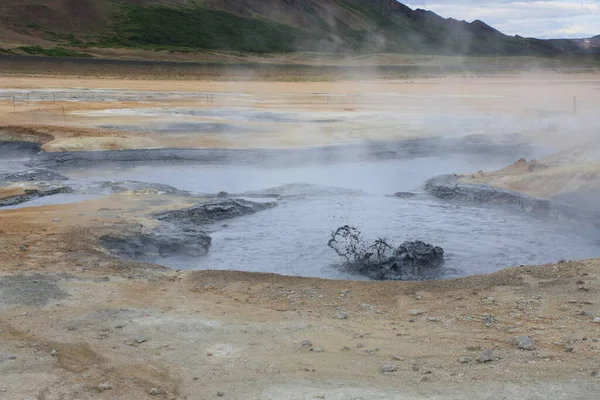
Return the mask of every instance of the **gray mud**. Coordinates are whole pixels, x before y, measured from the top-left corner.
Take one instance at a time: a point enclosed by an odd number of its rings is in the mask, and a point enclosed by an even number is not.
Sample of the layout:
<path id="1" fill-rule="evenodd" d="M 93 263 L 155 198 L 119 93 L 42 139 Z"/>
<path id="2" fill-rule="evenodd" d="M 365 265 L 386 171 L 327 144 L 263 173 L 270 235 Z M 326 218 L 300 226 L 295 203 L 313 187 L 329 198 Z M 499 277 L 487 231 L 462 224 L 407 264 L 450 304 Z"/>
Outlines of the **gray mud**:
<path id="1" fill-rule="evenodd" d="M 251 149 L 247 150 L 225 149 L 149 149 L 106 151 L 48 152 L 40 152 L 33 157 L 28 164 L 32 167 L 39 168 L 74 167 L 112 164 L 186 163 L 190 162 L 207 165 L 232 163 L 239 164 L 258 164 L 276 166 L 282 166 L 353 161 L 368 161 L 402 159 L 422 157 L 435 157 L 447 155 L 468 155 L 477 157 L 513 155 L 518 157 L 531 155 L 533 150 L 530 146 L 518 143 L 475 143 L 469 138 L 452 139 L 446 138 L 410 140 L 395 142 L 369 142 L 358 145 L 333 146 L 299 149 Z"/>
<path id="2" fill-rule="evenodd" d="M 140 228 L 136 230 L 129 230 L 118 235 L 104 235 L 99 239 L 102 246 L 110 250 L 113 254 L 124 257 L 145 261 L 153 261 L 160 257 L 167 257 L 173 255 L 188 257 L 196 257 L 206 255 L 209 250 L 211 242 L 210 236 L 200 229 L 196 228 L 187 227 L 183 229 L 163 224 L 157 229 L 151 232 L 145 232 Z"/>
<path id="3" fill-rule="evenodd" d="M 35 182 L 36 187 L 34 188 L 24 190 L 24 194 L 22 194 L 0 199 L 0 207 L 12 206 L 31 201 L 38 198 L 60 194 L 71 193 L 73 192 L 72 188 L 61 183 L 49 182 Z"/>
<path id="4" fill-rule="evenodd" d="M 30 157 L 41 151 L 41 145 L 38 143 L 22 141 L 4 141 L 0 140 L 0 159 Z"/>
<path id="5" fill-rule="evenodd" d="M 182 225 L 190 225 L 209 224 L 224 220 L 251 214 L 274 207 L 278 203 L 272 202 L 257 203 L 241 199 L 226 199 L 197 205 L 187 209 L 172 211 L 156 214 L 155 217 L 161 221 Z"/>
<path id="6" fill-rule="evenodd" d="M 207 224 L 251 214 L 273 207 L 277 203 L 256 203 L 241 199 L 226 199 L 197 205 L 186 209 L 155 214 L 154 217 L 163 222 L 158 228 L 150 232 L 145 232 L 141 226 L 131 228 L 118 234 L 103 235 L 100 239 L 100 244 L 116 255 L 144 261 L 154 261 L 162 257 L 176 256 L 180 258 L 199 257 L 208 254 L 212 239 L 205 230 Z"/>
<path id="7" fill-rule="evenodd" d="M 69 179 L 65 176 L 57 173 L 47 169 L 30 169 L 25 171 L 10 173 L 0 173 L 0 182 L 16 182 L 49 181 L 67 180 Z"/>
<path id="8" fill-rule="evenodd" d="M 535 198 L 521 193 L 480 184 L 470 184 L 460 183 L 458 175 L 442 175 L 430 179 L 426 182 L 424 187 L 426 191 L 433 196 L 445 200 L 457 200 L 477 203 L 507 206 L 513 209 L 533 214 L 539 217 L 560 219 L 580 223 L 593 228 L 600 228 L 600 211 L 592 209 L 584 209 L 560 203 L 555 200 Z"/>
<path id="9" fill-rule="evenodd" d="M 226 134 L 239 133 L 245 133 L 254 132 L 255 130 L 230 124 L 220 123 L 198 122 L 186 122 L 184 123 L 160 123 L 144 125 L 123 124 L 117 125 L 99 125 L 100 128 L 114 130 L 149 132 L 164 134 L 168 134 L 187 133 L 191 132 L 196 133 L 222 133 Z"/>

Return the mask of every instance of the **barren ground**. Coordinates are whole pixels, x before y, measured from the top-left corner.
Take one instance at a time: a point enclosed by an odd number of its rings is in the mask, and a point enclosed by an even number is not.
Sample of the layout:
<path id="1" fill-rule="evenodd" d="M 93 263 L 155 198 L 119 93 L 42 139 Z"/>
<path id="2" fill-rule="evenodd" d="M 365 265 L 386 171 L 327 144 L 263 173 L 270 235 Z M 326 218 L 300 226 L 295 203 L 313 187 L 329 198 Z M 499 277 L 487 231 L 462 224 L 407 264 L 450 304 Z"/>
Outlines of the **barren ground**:
<path id="1" fill-rule="evenodd" d="M 593 321 L 600 316 L 600 261 L 596 259 L 539 266 L 519 266 L 488 275 L 433 282 L 348 282 L 226 271 L 181 271 L 115 258 L 99 246 L 97 238 L 107 231 L 152 227 L 146 212 L 190 206 L 190 198 L 129 192 L 74 204 L 0 211 L 0 399 L 94 399 L 98 398 L 233 399 L 547 399 L 593 399 L 600 391 L 600 324 Z M 428 106 L 447 112 L 491 113 L 532 118 L 540 111 L 570 113 L 573 95 L 579 99 L 578 114 L 587 115 L 600 106 L 600 81 L 596 75 L 562 75 L 381 82 L 327 83 L 232 83 L 23 78 L 0 78 L 0 88 L 32 89 L 73 87 L 247 94 L 243 106 L 251 108 L 348 114 L 386 109 L 413 110 Z M 13 104 L 12 100 L 0 103 L 0 123 L 7 127 L 0 132 L 2 139 L 36 138 L 46 150 L 109 149 L 148 147 L 223 147 L 218 135 L 182 135 L 175 140 L 145 131 L 114 131 L 96 128 L 97 120 L 85 112 L 110 108 L 200 106 L 197 101 L 183 98 L 172 101 L 121 103 L 51 101 Z M 351 137 L 340 134 L 349 128 L 342 122 L 328 130 L 317 129 L 309 135 L 303 130 L 273 125 L 225 145 L 239 147 L 309 146 L 375 138 L 394 139 L 417 136 L 419 131 L 401 127 L 375 134 L 367 123 Z M 569 162 L 565 156 L 547 160 L 548 168 L 532 168 L 521 162 L 506 171 L 470 178 L 535 194 L 556 194 L 532 177 L 543 175 L 551 183 L 562 170 L 598 169 L 589 163 L 592 152 L 587 145 L 587 158 Z M 572 146 L 591 142 L 586 130 L 575 126 L 568 135 L 540 129 L 522 133 L 529 142 L 551 146 L 557 154 L 573 154 Z M 520 350 L 513 338 L 526 335 L 535 341 L 535 350 Z M 358 100 L 331 100 L 334 94 L 369 94 Z M 491 361 L 477 362 L 484 349 L 493 349 Z M 114 117 L 110 124 L 132 122 L 132 118 Z M 383 373 L 384 364 L 395 364 L 398 371 Z M 385 98 L 384 92 L 402 93 L 406 97 Z M 316 93 L 330 93 L 329 106 Z M 585 175 L 595 185 L 598 177 Z"/>

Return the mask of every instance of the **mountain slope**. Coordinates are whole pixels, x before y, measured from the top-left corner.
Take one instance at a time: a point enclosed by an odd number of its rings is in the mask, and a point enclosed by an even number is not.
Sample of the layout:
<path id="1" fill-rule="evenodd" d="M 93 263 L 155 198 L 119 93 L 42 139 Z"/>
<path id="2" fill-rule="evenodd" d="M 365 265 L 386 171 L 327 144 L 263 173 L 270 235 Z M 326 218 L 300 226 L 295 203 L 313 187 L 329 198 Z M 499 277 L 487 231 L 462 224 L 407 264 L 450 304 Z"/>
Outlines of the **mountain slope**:
<path id="1" fill-rule="evenodd" d="M 336 52 L 389 52 L 482 55 L 526 55 L 555 54 L 566 51 L 574 52 L 582 48 L 578 44 L 547 41 L 507 36 L 481 21 L 468 22 L 443 18 L 432 12 L 418 9 L 414 10 L 394 0 L 108 0 L 2 0 L 0 7 L 0 41 L 20 43 L 40 38 L 63 45 L 86 47 L 96 46 L 141 48 L 208 49 L 260 52 L 319 51 Z"/>

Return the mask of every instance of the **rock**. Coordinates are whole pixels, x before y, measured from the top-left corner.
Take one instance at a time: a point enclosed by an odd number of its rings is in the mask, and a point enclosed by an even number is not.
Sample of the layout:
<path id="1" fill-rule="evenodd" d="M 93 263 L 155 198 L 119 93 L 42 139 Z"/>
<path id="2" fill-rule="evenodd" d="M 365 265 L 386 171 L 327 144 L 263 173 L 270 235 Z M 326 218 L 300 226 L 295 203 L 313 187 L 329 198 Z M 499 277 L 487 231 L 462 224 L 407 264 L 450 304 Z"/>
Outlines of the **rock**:
<path id="1" fill-rule="evenodd" d="M 162 394 L 162 391 L 160 389 L 156 388 L 151 388 L 148 393 L 150 394 L 148 395 L 158 395 Z"/>
<path id="2" fill-rule="evenodd" d="M 410 315 L 415 316 L 421 315 L 425 312 L 424 311 L 416 309 L 414 309 L 409 312 Z"/>
<path id="3" fill-rule="evenodd" d="M 349 313 L 345 312 L 339 312 L 337 316 L 338 319 L 347 319 L 349 317 Z"/>
<path id="4" fill-rule="evenodd" d="M 392 355 L 392 358 L 399 361 L 404 361 L 405 359 L 404 357 L 396 355 Z"/>
<path id="5" fill-rule="evenodd" d="M 381 367 L 381 371 L 384 373 L 387 373 L 396 372 L 398 369 L 397 365 L 393 364 L 386 364 Z"/>
<path id="6" fill-rule="evenodd" d="M 0 353 L 0 363 L 4 362 L 5 361 L 15 360 L 16 358 L 14 355 L 6 353 Z"/>
<path id="7" fill-rule="evenodd" d="M 325 351 L 322 348 L 318 347 L 312 347 L 310 350 L 313 352 L 319 353 Z"/>
<path id="8" fill-rule="evenodd" d="M 565 344 L 564 347 L 565 352 L 566 352 L 570 353 L 574 351 L 574 347 L 573 346 L 569 344 Z"/>
<path id="9" fill-rule="evenodd" d="M 493 349 L 486 349 L 482 351 L 481 352 L 479 356 L 478 361 L 478 362 L 483 363 L 493 361 Z"/>
<path id="10" fill-rule="evenodd" d="M 28 248 L 29 247 L 25 244 L 21 244 L 19 248 L 21 252 L 22 251 L 23 252 L 27 250 Z"/>
<path id="11" fill-rule="evenodd" d="M 8 173 L 0 174 L 0 181 L 9 182 L 40 182 L 49 181 L 64 180 L 68 180 L 68 178 L 64 176 L 47 169 L 30 169 L 25 171 L 14 173 Z"/>
<path id="12" fill-rule="evenodd" d="M 143 336 L 137 336 L 135 337 L 127 340 L 124 342 L 130 346 L 137 347 L 141 344 L 147 342 L 149 339 L 147 337 Z"/>
<path id="13" fill-rule="evenodd" d="M 535 350 L 536 346 L 534 341 L 528 336 L 521 336 L 514 339 L 518 340 L 517 341 L 518 347 L 523 350 L 529 350 L 527 351 Z"/>
<path id="14" fill-rule="evenodd" d="M 56 349 L 52 349 L 50 353 L 51 356 L 56 356 L 58 355 L 58 351 Z"/>
<path id="15" fill-rule="evenodd" d="M 308 348 L 312 347 L 312 344 L 310 340 L 304 340 L 302 343 L 301 341 L 300 348 Z"/>
<path id="16" fill-rule="evenodd" d="M 595 323 L 596 323 L 600 324 L 600 317 L 595 317 L 592 322 Z"/>
<path id="17" fill-rule="evenodd" d="M 459 363 L 464 364 L 469 363 L 473 361 L 472 357 L 466 356 L 461 356 L 458 360 Z"/>
<path id="18" fill-rule="evenodd" d="M 218 391 L 217 394 L 218 397 L 222 397 L 226 394 L 222 391 Z"/>
<path id="19" fill-rule="evenodd" d="M 378 239 L 372 245 L 367 245 L 363 240 L 357 228 L 345 225 L 332 232 L 328 245 L 341 257 L 346 260 L 345 267 L 353 273 L 364 275 L 376 280 L 419 280 L 438 272 L 437 268 L 443 264 L 444 258 L 444 251 L 441 247 L 435 246 L 419 241 L 411 242 L 407 241 L 394 248 L 383 239 Z"/>
<path id="20" fill-rule="evenodd" d="M 106 382 L 98 385 L 98 389 L 101 391 L 112 390 L 113 388 L 113 387 L 110 383 Z"/>
<path id="21" fill-rule="evenodd" d="M 599 375 L 599 371 L 592 371 L 590 375 L 593 377 L 598 377 Z"/>
<path id="22" fill-rule="evenodd" d="M 229 194 L 228 193 L 224 191 L 219 191 L 221 192 L 217 193 L 216 197 L 219 198 L 225 198 L 229 196 Z"/>

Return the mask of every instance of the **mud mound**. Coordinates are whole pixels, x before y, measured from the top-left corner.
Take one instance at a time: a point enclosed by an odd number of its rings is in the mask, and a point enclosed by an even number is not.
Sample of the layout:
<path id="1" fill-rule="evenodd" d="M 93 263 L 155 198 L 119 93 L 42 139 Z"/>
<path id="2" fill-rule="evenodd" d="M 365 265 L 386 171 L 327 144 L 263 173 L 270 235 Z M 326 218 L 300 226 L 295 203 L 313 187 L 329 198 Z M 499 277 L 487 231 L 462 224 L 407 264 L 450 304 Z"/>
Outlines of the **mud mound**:
<path id="1" fill-rule="evenodd" d="M 444 263 L 444 251 L 441 247 L 435 246 L 419 241 L 407 241 L 395 248 L 388 244 L 386 240 L 379 238 L 369 246 L 364 242 L 357 228 L 345 225 L 333 232 L 328 244 L 337 254 L 346 260 L 345 267 L 354 272 L 376 280 L 421 280 L 429 277 Z"/>
<path id="2" fill-rule="evenodd" d="M 258 203 L 240 199 L 227 199 L 208 203 L 200 204 L 187 209 L 167 212 L 156 214 L 155 217 L 162 221 L 185 225 L 192 224 L 208 224 L 222 220 L 250 214 L 273 207 L 277 204 L 273 202 Z"/>
<path id="3" fill-rule="evenodd" d="M 68 180 L 68 178 L 62 175 L 46 169 L 30 169 L 25 171 L 13 173 L 0 174 L 0 182 L 4 181 L 7 182 L 21 182 L 44 181 Z"/>

